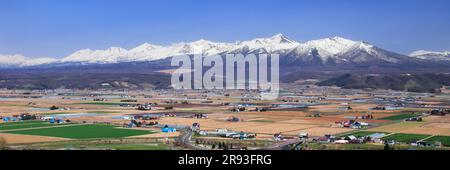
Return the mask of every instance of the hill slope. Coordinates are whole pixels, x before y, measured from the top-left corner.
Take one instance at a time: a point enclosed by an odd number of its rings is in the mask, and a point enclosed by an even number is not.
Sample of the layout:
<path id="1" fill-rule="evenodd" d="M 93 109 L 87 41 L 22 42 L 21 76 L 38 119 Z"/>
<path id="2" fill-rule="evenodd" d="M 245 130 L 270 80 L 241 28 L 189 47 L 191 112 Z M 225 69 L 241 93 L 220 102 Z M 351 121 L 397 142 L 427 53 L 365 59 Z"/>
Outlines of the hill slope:
<path id="1" fill-rule="evenodd" d="M 329 79 L 321 82 L 317 83 L 317 85 L 324 86 L 336 86 L 344 88 L 353 89 L 361 89 L 365 88 L 380 89 L 388 89 L 404 91 L 417 92 L 437 92 L 436 90 L 442 87 L 443 85 L 448 86 L 450 85 L 450 74 L 435 74 L 429 73 L 427 74 L 410 74 L 388 75 L 369 75 L 347 74 Z"/>

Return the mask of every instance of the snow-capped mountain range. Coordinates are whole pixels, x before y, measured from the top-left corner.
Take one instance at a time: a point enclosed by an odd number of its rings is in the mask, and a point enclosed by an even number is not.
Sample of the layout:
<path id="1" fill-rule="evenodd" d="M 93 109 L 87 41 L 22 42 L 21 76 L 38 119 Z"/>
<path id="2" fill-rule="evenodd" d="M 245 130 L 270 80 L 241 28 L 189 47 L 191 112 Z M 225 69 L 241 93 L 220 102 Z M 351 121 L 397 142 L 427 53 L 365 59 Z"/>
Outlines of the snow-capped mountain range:
<path id="1" fill-rule="evenodd" d="M 430 51 L 418 50 L 420 51 L 416 51 L 410 54 L 409 56 L 416 58 L 427 60 L 444 61 L 450 61 L 450 51 L 440 52 L 436 52 Z"/>
<path id="2" fill-rule="evenodd" d="M 30 58 L 20 55 L 0 55 L 0 66 L 5 67 L 23 67 L 44 65 L 73 63 L 92 64 L 108 64 L 126 62 L 134 62 L 153 61 L 183 55 L 202 54 L 206 56 L 229 53 L 278 53 L 281 57 L 285 56 L 295 60 L 305 61 L 310 60 L 318 60 L 324 64 L 330 61 L 337 64 L 346 63 L 360 63 L 378 61 L 389 63 L 399 63 L 406 60 L 449 60 L 449 52 L 440 53 L 436 52 L 418 51 L 413 53 L 409 56 L 405 56 L 387 51 L 363 41 L 355 41 L 339 37 L 329 38 L 309 41 L 302 43 L 291 39 L 282 34 L 278 34 L 268 38 L 259 38 L 247 41 L 240 41 L 233 43 L 212 42 L 204 39 L 188 43 L 176 43 L 168 46 L 164 46 L 145 43 L 137 47 L 130 49 L 126 49 L 119 47 L 112 47 L 105 50 L 96 50 L 86 49 L 80 50 L 66 57 L 60 58 Z"/>

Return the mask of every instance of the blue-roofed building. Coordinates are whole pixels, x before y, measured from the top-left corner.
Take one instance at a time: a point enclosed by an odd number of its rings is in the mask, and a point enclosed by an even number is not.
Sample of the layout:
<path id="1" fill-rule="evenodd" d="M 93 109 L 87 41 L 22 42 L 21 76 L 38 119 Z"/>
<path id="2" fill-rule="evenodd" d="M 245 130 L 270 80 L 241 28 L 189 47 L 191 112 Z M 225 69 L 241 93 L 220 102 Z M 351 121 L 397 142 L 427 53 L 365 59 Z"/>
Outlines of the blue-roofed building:
<path id="1" fill-rule="evenodd" d="M 174 128 L 168 127 L 164 127 L 166 128 L 162 128 L 162 132 L 166 133 L 175 132 L 176 132 L 176 129 Z"/>

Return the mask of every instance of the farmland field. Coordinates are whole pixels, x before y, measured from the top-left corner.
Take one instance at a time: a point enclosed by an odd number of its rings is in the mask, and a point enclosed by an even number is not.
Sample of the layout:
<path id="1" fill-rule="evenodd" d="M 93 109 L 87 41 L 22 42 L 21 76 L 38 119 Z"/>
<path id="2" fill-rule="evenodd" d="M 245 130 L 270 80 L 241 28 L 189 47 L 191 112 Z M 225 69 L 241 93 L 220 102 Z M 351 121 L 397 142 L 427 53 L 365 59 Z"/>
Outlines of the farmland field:
<path id="1" fill-rule="evenodd" d="M 105 114 L 120 113 L 116 111 L 88 111 L 84 113 L 99 114 Z M 45 115 L 52 115 L 67 114 L 74 114 L 71 112 L 49 112 L 47 113 L 42 114 Z"/>
<path id="2" fill-rule="evenodd" d="M 397 133 L 399 134 L 394 134 L 381 138 L 384 140 L 393 140 L 397 142 L 407 143 L 411 143 L 416 141 L 421 140 L 430 136 L 431 135 L 414 134 L 407 134 Z"/>
<path id="3" fill-rule="evenodd" d="M 136 104 L 149 103 L 156 103 L 151 110 L 141 111 L 135 106 L 120 106 L 120 104 L 127 104 L 131 102 L 120 102 L 120 99 L 109 99 L 105 101 L 95 101 L 99 96 L 83 92 L 83 94 L 70 95 L 71 99 L 51 98 L 44 98 L 22 99 L 17 101 L 20 105 L 13 107 L 5 107 L 5 101 L 0 101 L 0 108 L 6 111 L 0 115 L 8 118 L 18 117 L 17 113 L 28 113 L 36 116 L 37 120 L 0 123 L 0 138 L 7 142 L 9 147 L 15 149 L 59 149 L 140 150 L 179 149 L 177 138 L 184 135 L 182 128 L 172 133 L 157 133 L 162 125 L 178 127 L 189 127 L 196 123 L 201 124 L 200 131 L 213 132 L 224 129 L 233 133 L 240 133 L 255 134 L 256 138 L 248 138 L 258 142 L 270 142 L 266 145 L 256 145 L 232 138 L 193 134 L 190 143 L 199 140 L 203 146 L 212 147 L 209 143 L 224 141 L 235 144 L 242 144 L 252 149 L 265 147 L 276 144 L 273 135 L 279 133 L 287 139 L 297 138 L 300 133 L 308 133 L 309 138 L 314 139 L 329 135 L 341 137 L 352 135 L 359 137 L 365 136 L 375 133 L 382 133 L 386 135 L 384 139 L 393 139 L 398 142 L 402 142 L 402 149 L 407 149 L 411 146 L 404 143 L 420 140 L 426 141 L 432 144 L 436 141 L 440 141 L 448 146 L 448 138 L 439 136 L 450 136 L 449 126 L 450 116 L 440 116 L 424 115 L 422 122 L 401 121 L 409 117 L 418 116 L 418 111 L 412 109 L 408 111 L 401 110 L 393 111 L 369 111 L 369 108 L 378 106 L 370 103 L 362 104 L 349 102 L 354 110 L 342 111 L 337 108 L 342 105 L 342 101 L 322 101 L 323 105 L 315 105 L 308 109 L 297 110 L 281 109 L 275 106 L 287 102 L 273 101 L 267 102 L 254 101 L 244 102 L 239 98 L 242 94 L 238 92 L 230 94 L 237 97 L 223 97 L 220 93 L 206 97 L 203 92 L 193 92 L 188 95 L 171 92 L 162 95 L 157 92 L 150 92 L 144 95 L 136 92 L 127 94 L 134 100 L 139 100 Z M 330 143 L 309 148 L 312 149 L 384 149 L 384 144 L 368 142 L 360 145 L 347 145 Z M 361 129 L 345 128 L 338 124 L 350 120 L 369 122 L 370 126 Z M 55 124 L 38 120 L 51 115 L 61 117 L 74 123 Z M 241 103 L 255 104 L 240 112 L 230 111 Z M 129 124 L 133 115 L 138 124 L 130 128 L 121 128 L 121 124 Z M 62 109 L 53 111 L 47 110 L 30 109 L 30 107 L 41 108 L 48 108 L 54 105 Z M 370 113 L 375 119 L 364 119 L 360 117 Z M 255 107 L 269 108 L 269 110 L 258 112 Z M 204 114 L 205 118 L 197 118 L 196 114 Z M 213 103 L 202 103 L 209 98 Z M 188 104 L 179 104 L 191 98 Z M 173 107 L 172 110 L 164 110 L 164 107 Z M 140 128 L 139 123 L 147 125 Z M 437 149 L 446 149 L 450 147 L 440 147 Z M 302 99 L 302 103 L 307 103 L 306 99 Z M 238 122 L 229 118 L 238 118 Z M 151 125 L 157 121 L 157 126 Z M 365 96 L 357 95 L 352 98 Z M 152 120 L 145 120 L 148 116 Z M 38 94 L 44 97 L 49 95 Z M 440 135 L 432 138 L 432 135 Z M 181 148 L 189 148 L 181 145 Z"/>
<path id="4" fill-rule="evenodd" d="M 350 136 L 352 135 L 358 137 L 362 137 L 370 135 L 376 133 L 378 133 L 389 134 L 384 132 L 380 132 L 364 131 L 356 131 L 358 132 L 354 132 L 343 136 Z"/>
<path id="5" fill-rule="evenodd" d="M 40 121 L 20 121 L 18 122 L 8 122 L 0 123 L 0 126 L 5 125 L 3 126 L 16 125 L 20 125 L 25 124 L 36 123 Z"/>
<path id="6" fill-rule="evenodd" d="M 118 106 L 124 104 L 132 104 L 130 103 L 122 103 L 106 102 L 87 102 L 85 103 L 80 103 L 80 104 L 95 105 L 111 106 Z"/>
<path id="7" fill-rule="evenodd" d="M 426 124 L 425 122 L 400 122 L 398 123 L 390 124 L 382 126 L 371 128 L 371 131 L 388 132 L 394 133 L 398 133 L 409 129 L 415 129 L 420 127 Z"/>
<path id="8" fill-rule="evenodd" d="M 401 114 L 385 117 L 379 119 L 381 120 L 401 120 L 410 118 L 418 116 L 417 114 L 413 114 L 407 113 L 409 114 Z"/>
<path id="9" fill-rule="evenodd" d="M 26 135 L 16 134 L 6 133 L 2 132 L 1 134 L 0 132 L 0 141 L 2 140 L 9 144 L 23 144 L 41 142 L 47 142 L 62 141 L 71 140 L 69 139 L 62 138 L 43 136 Z"/>
<path id="10" fill-rule="evenodd" d="M 443 142 L 441 143 L 445 146 L 450 146 L 450 136 L 434 136 L 426 140 L 426 142 L 434 144 L 432 143 L 436 142 Z"/>
<path id="11" fill-rule="evenodd" d="M 40 129 L 22 130 L 7 132 L 8 133 L 30 135 L 47 136 L 56 137 L 76 139 L 103 138 L 122 138 L 131 136 L 135 136 L 149 134 L 153 133 L 155 132 L 144 130 L 122 129 L 109 125 L 76 125 L 72 126 L 59 127 Z"/>
<path id="12" fill-rule="evenodd" d="M 38 121 L 26 121 L 22 122 L 18 122 L 2 123 L 0 125 L 0 130 L 12 130 L 30 128 L 47 127 L 53 126 L 68 125 L 66 124 L 52 124 L 48 122 Z"/>
<path id="13" fill-rule="evenodd" d="M 111 148 L 117 150 L 168 150 L 169 147 L 167 145 L 163 144 L 126 144 L 124 145 L 119 145 L 103 146 L 99 146 L 99 148 Z"/>

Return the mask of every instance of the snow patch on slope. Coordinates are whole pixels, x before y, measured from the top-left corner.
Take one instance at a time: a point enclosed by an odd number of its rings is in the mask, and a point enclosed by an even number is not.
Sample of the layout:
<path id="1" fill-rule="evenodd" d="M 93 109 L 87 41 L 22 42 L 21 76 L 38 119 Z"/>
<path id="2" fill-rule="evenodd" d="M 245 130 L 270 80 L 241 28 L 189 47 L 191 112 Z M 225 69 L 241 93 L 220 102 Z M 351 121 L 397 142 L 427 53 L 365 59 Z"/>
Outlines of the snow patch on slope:
<path id="1" fill-rule="evenodd" d="M 57 61 L 57 59 L 49 58 L 38 58 L 34 59 L 25 57 L 26 56 L 15 54 L 17 55 L 0 55 L 0 66 L 3 67 L 17 67 L 17 66 L 21 67 L 39 65 L 52 63 L 56 61 Z"/>
<path id="2" fill-rule="evenodd" d="M 422 59 L 426 60 L 443 61 L 450 61 L 450 51 L 440 52 L 428 51 L 422 50 L 418 50 L 420 51 L 415 51 L 408 55 L 410 56 L 410 57 Z"/>

